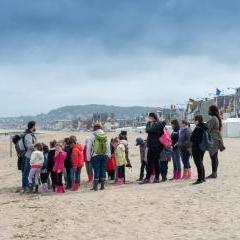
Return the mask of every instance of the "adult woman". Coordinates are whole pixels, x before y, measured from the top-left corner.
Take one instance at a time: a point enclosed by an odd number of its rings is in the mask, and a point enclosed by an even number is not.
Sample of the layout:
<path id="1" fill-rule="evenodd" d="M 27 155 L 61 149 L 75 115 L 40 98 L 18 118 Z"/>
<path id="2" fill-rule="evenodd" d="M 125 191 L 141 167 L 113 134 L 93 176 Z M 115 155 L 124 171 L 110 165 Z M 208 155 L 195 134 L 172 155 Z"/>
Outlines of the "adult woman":
<path id="1" fill-rule="evenodd" d="M 178 145 L 180 149 L 180 153 L 182 160 L 184 168 L 182 179 L 190 179 L 191 177 L 191 167 L 190 163 L 191 149 L 191 142 L 190 140 L 192 132 L 189 126 L 188 127 L 188 123 L 186 120 L 182 120 L 180 123 L 180 129 L 179 136 Z"/>
<path id="2" fill-rule="evenodd" d="M 195 115 L 195 123 L 196 127 L 193 132 L 191 137 L 192 147 L 192 153 L 195 164 L 197 168 L 198 175 L 198 179 L 197 180 L 194 184 L 200 184 L 204 182 L 205 182 L 205 169 L 203 163 L 203 159 L 205 152 L 200 147 L 200 145 L 203 139 L 203 136 L 205 132 L 208 129 L 206 124 L 203 122 L 203 118 L 201 115 L 197 115 L 196 117 Z"/>
<path id="3" fill-rule="evenodd" d="M 146 179 L 141 182 L 143 184 L 150 183 L 150 178 L 153 172 L 154 170 L 155 172 L 155 176 L 154 183 L 159 183 L 160 167 L 160 162 L 159 162 L 161 151 L 163 150 L 163 146 L 160 142 L 159 139 L 163 134 L 164 124 L 160 122 L 156 114 L 154 113 L 149 113 L 148 117 L 148 121 L 146 127 L 146 131 L 148 135 L 147 142 L 148 151 L 147 158 L 147 172 Z"/>
<path id="4" fill-rule="evenodd" d="M 209 150 L 210 158 L 211 156 L 212 170 L 212 174 L 207 177 L 208 179 L 213 178 L 211 179 L 217 178 L 217 173 L 219 161 L 218 158 L 218 153 L 219 149 L 221 151 L 225 150 L 224 143 L 223 145 L 223 140 L 221 135 L 222 125 L 222 120 L 221 120 L 218 107 L 214 105 L 213 105 L 209 107 L 209 114 L 211 117 L 207 124 L 208 126 L 208 130 L 212 138 L 213 143 L 210 148 Z"/>
<path id="5" fill-rule="evenodd" d="M 171 180 L 176 180 L 181 178 L 181 171 L 180 154 L 180 149 L 178 145 L 179 135 L 180 127 L 179 123 L 177 119 L 174 120 L 173 119 L 171 123 L 173 131 L 171 135 L 173 151 L 172 153 L 173 165 L 173 176 Z"/>

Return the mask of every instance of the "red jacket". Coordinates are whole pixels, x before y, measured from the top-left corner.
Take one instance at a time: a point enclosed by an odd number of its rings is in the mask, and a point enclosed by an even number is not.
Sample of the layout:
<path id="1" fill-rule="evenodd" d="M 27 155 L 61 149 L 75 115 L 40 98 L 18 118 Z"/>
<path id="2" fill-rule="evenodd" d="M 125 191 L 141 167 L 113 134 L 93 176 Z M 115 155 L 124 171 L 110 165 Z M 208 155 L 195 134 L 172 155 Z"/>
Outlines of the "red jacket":
<path id="1" fill-rule="evenodd" d="M 57 173 L 63 173 L 64 171 L 64 163 L 66 159 L 67 155 L 68 154 L 64 151 L 62 151 L 58 153 L 54 158 L 54 164 L 53 171 Z"/>
<path id="2" fill-rule="evenodd" d="M 107 164 L 107 171 L 111 171 L 116 169 L 116 164 L 114 154 L 111 156 L 112 157 L 108 159 Z"/>
<path id="3" fill-rule="evenodd" d="M 79 144 L 75 144 L 73 147 L 72 152 L 72 161 L 73 167 L 82 167 L 84 164 L 84 160 L 83 149 L 82 145 Z"/>

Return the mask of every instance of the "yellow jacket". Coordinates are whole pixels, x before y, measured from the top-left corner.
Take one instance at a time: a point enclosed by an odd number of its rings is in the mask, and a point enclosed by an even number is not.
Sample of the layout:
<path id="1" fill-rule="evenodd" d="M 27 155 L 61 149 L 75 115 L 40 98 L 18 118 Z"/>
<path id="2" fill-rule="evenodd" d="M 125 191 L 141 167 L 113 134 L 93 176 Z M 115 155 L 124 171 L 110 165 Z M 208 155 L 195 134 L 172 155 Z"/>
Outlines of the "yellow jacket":
<path id="1" fill-rule="evenodd" d="M 115 158 L 116 164 L 119 168 L 119 166 L 123 166 L 127 164 L 126 156 L 125 145 L 122 143 L 120 143 L 117 147 L 115 151 Z"/>

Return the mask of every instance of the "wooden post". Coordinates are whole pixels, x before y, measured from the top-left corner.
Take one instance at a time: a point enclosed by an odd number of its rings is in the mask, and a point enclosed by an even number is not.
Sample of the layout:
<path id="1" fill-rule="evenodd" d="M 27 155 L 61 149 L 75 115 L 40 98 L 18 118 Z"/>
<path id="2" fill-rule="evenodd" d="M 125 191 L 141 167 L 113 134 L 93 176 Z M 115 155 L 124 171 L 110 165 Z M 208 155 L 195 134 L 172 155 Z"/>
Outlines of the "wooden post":
<path id="1" fill-rule="evenodd" d="M 12 159 L 12 152 L 13 154 L 12 147 L 13 143 L 12 142 L 12 135 L 10 135 L 10 156 Z"/>

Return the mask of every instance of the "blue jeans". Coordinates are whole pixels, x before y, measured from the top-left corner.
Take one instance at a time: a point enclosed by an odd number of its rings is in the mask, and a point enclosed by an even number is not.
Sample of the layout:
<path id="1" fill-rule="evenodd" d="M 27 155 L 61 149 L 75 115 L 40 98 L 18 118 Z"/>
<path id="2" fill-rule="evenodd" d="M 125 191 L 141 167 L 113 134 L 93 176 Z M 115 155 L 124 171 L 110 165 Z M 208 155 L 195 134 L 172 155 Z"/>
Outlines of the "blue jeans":
<path id="1" fill-rule="evenodd" d="M 31 167 L 30 164 L 30 159 L 26 157 L 24 157 L 23 162 L 22 178 L 22 186 L 24 190 L 27 190 L 29 186 L 29 182 L 28 179 Z"/>
<path id="2" fill-rule="evenodd" d="M 181 172 L 181 168 L 180 155 L 180 150 L 177 146 L 177 148 L 174 148 L 172 153 L 173 165 L 174 171 L 176 171 Z"/>
<path id="3" fill-rule="evenodd" d="M 184 167 L 184 169 L 188 169 L 191 168 L 190 162 L 190 158 L 191 154 L 190 153 L 187 149 L 183 148 L 181 148 L 180 151 L 181 156 Z"/>
<path id="4" fill-rule="evenodd" d="M 73 166 L 72 171 L 72 183 L 75 184 L 80 184 L 80 180 L 81 172 L 82 167 L 76 167 L 74 168 Z"/>
<path id="5" fill-rule="evenodd" d="M 92 157 L 91 161 L 94 172 L 94 180 L 97 181 L 105 181 L 106 179 L 106 171 L 107 161 L 108 157 L 105 155 L 99 155 Z"/>

